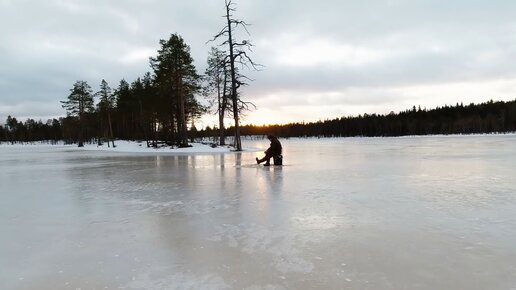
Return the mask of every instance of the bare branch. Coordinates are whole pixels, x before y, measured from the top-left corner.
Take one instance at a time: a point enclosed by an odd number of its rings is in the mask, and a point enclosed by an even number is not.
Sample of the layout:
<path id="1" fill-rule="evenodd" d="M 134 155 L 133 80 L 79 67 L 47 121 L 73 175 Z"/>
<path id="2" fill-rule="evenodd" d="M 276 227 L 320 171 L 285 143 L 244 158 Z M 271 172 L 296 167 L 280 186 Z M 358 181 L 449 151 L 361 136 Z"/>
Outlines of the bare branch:
<path id="1" fill-rule="evenodd" d="M 249 30 L 248 32 L 247 26 L 249 26 L 252 24 L 249 24 L 243 21 L 239 20 L 233 20 L 232 23 L 235 24 L 235 28 L 236 27 L 240 26 L 244 28 L 244 30 L 248 33 L 246 34 L 250 35 Z"/>
<path id="2" fill-rule="evenodd" d="M 246 110 L 249 110 L 250 105 L 251 106 L 255 109 L 258 107 L 253 103 L 251 102 L 245 102 L 241 100 L 239 100 L 239 103 L 240 107 Z"/>
<path id="3" fill-rule="evenodd" d="M 226 25 L 223 29 L 210 40 L 209 40 L 204 44 L 207 44 L 211 42 L 213 42 L 220 37 L 227 34 L 228 32 L 228 26 Z"/>
<path id="4" fill-rule="evenodd" d="M 236 62 L 248 68 L 249 68 L 248 62 L 250 65 L 251 63 L 251 66 L 254 70 L 261 71 L 260 67 L 263 67 L 263 65 L 255 63 L 247 54 L 245 51 L 239 51 L 235 54 L 234 58 L 236 59 L 235 62 Z"/>

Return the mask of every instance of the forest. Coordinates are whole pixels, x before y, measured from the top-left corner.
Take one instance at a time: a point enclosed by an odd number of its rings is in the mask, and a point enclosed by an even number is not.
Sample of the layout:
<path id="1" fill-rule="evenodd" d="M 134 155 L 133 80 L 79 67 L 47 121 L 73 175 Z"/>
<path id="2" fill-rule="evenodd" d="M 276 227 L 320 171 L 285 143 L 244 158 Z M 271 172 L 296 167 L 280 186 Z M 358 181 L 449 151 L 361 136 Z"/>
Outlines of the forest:
<path id="1" fill-rule="evenodd" d="M 246 69 L 258 70 L 260 66 L 249 57 L 253 44 L 245 35 L 250 36 L 246 22 L 235 18 L 236 7 L 231 0 L 226 0 L 223 27 L 208 43 L 213 43 L 207 61 L 207 68 L 204 74 L 198 73 L 190 52 L 190 47 L 178 33 L 171 34 L 169 39 L 161 39 L 157 55 L 148 59 L 152 72 L 147 72 L 132 82 L 122 79 L 113 91 L 105 79 L 100 80 L 99 90 L 95 93 L 87 81 L 77 80 L 73 85 L 68 96 L 61 103 L 62 108 L 66 110 L 66 117 L 49 120 L 45 123 L 31 119 L 21 122 L 14 116 L 8 116 L 5 125 L 0 128 L 0 140 L 13 143 L 46 140 L 53 143 L 63 139 L 65 143 L 75 143 L 81 148 L 85 142 L 107 143 L 108 146 L 116 146 L 114 140 L 119 139 L 146 140 L 149 147 L 167 146 L 188 147 L 195 136 L 195 121 L 210 110 L 219 116 L 218 137 L 220 145 L 225 145 L 225 119 L 233 118 L 233 136 L 235 150 L 242 150 L 240 138 L 240 114 L 254 106 L 251 102 L 243 100 L 241 87 L 247 85 L 250 79 L 242 72 Z M 198 99 L 199 95 L 209 99 L 209 106 L 202 105 Z"/>
<path id="2" fill-rule="evenodd" d="M 368 114 L 344 117 L 315 122 L 260 126 L 248 125 L 241 128 L 243 135 L 265 135 L 270 134 L 282 137 L 389 137 L 413 135 L 450 134 L 471 134 L 516 132 L 516 99 L 512 101 L 490 101 L 479 104 L 444 106 L 428 110 L 414 107 L 398 113 L 392 112 L 386 115 L 378 114 Z M 207 128 L 197 133 L 197 136 L 208 137 L 215 136 L 214 129 Z"/>
<path id="3" fill-rule="evenodd" d="M 260 126 L 249 125 L 241 126 L 241 134 L 244 136 L 272 134 L 281 137 L 347 137 L 358 136 L 365 137 L 446 134 L 462 134 L 503 133 L 516 132 L 516 99 L 512 101 L 490 101 L 479 104 L 444 106 L 428 110 L 414 107 L 410 109 L 397 113 L 392 112 L 386 115 L 377 114 L 353 116 L 315 122 Z M 68 143 L 76 143 L 78 136 L 76 129 L 78 120 L 72 116 L 49 120 L 45 122 L 29 119 L 24 122 L 19 121 L 14 117 L 8 116 L 5 126 L 0 126 L 0 141 L 13 143 L 24 142 L 45 141 L 56 143 L 62 140 Z M 141 118 L 138 99 L 134 95 L 134 88 L 142 89 L 146 87 L 144 80 L 143 85 L 138 82 L 131 85 L 122 84 L 127 88 L 127 102 L 113 108 L 112 119 L 114 139 L 135 140 L 149 141 L 149 147 L 153 140 L 166 140 L 167 133 L 165 128 L 151 132 L 158 135 L 155 139 L 149 139 L 139 125 Z M 102 131 L 100 111 L 86 114 L 87 123 L 85 139 L 89 142 L 98 142 Z M 205 128 L 198 130 L 192 125 L 187 132 L 191 140 L 202 138 L 209 138 L 215 142 L 219 141 L 219 128 Z M 226 128 L 224 133 L 227 137 L 234 135 L 234 127 Z M 100 138 L 101 142 L 108 139 Z"/>

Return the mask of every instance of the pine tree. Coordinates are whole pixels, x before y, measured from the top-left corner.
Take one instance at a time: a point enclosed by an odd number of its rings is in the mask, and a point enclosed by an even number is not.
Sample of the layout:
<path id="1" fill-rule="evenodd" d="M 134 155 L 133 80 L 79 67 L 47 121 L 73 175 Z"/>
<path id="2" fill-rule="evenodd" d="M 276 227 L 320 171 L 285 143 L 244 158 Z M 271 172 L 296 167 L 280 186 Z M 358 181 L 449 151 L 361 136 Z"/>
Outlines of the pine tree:
<path id="1" fill-rule="evenodd" d="M 83 137 L 86 126 L 86 113 L 94 111 L 94 102 L 91 88 L 86 81 L 76 81 L 72 89 L 70 89 L 71 93 L 68 97 L 68 101 L 61 101 L 62 105 L 67 111 L 67 115 L 71 117 L 78 117 L 80 126 L 79 130 L 78 147 L 84 147 L 84 142 Z"/>
<path id="2" fill-rule="evenodd" d="M 199 83 L 200 77 L 197 73 L 190 52 L 190 48 L 178 34 L 172 34 L 168 40 L 160 40 L 161 47 L 158 51 L 158 57 L 149 59 L 155 74 L 155 82 L 164 98 L 167 103 L 165 105 L 171 109 L 171 116 L 170 120 L 172 132 L 172 135 L 177 127 L 177 142 L 180 147 L 188 147 L 187 126 L 187 99 L 192 98 L 200 89 Z"/>
<path id="3" fill-rule="evenodd" d="M 100 85 L 100 90 L 95 95 L 100 98 L 99 102 L 97 106 L 99 113 L 100 118 L 102 119 L 101 115 L 102 116 L 106 116 L 108 122 L 107 126 L 108 136 L 108 148 L 111 140 L 113 147 L 116 147 L 114 141 L 112 126 L 111 114 L 114 108 L 115 102 L 115 97 L 112 93 L 111 89 L 106 81 L 103 78 Z"/>

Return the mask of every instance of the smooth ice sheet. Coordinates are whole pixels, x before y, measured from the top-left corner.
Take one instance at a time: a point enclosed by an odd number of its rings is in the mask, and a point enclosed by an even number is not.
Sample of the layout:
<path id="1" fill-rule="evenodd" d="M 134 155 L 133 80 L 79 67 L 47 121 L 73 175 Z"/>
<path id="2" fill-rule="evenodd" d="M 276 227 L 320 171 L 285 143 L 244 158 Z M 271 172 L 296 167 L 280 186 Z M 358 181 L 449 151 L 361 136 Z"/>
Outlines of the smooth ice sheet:
<path id="1" fill-rule="evenodd" d="M 283 139 L 284 167 L 257 167 L 254 160 L 261 152 L 228 153 L 224 154 L 162 155 L 80 151 L 58 147 L 0 148 L 0 279 L 3 289 L 299 289 L 512 289 L 516 281 L 516 135 L 492 135 L 488 136 L 449 136 L 385 138 Z M 266 149 L 268 141 L 245 142 L 245 147 Z"/>

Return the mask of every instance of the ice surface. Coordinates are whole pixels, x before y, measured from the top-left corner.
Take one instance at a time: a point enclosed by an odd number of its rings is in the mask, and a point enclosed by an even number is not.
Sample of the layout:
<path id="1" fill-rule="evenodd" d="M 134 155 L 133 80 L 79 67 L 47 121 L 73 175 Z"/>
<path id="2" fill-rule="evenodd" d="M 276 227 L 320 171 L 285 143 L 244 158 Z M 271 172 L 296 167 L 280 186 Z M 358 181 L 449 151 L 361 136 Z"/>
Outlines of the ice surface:
<path id="1" fill-rule="evenodd" d="M 171 155 L 72 150 L 68 147 L 0 146 L 0 289 L 297 289 L 515 289 L 516 282 L 516 135 L 490 135 L 486 136 L 447 136 L 387 138 L 283 139 L 285 167 L 258 167 L 253 159 L 262 152 Z M 266 149 L 268 141 L 246 141 L 244 147 Z"/>

